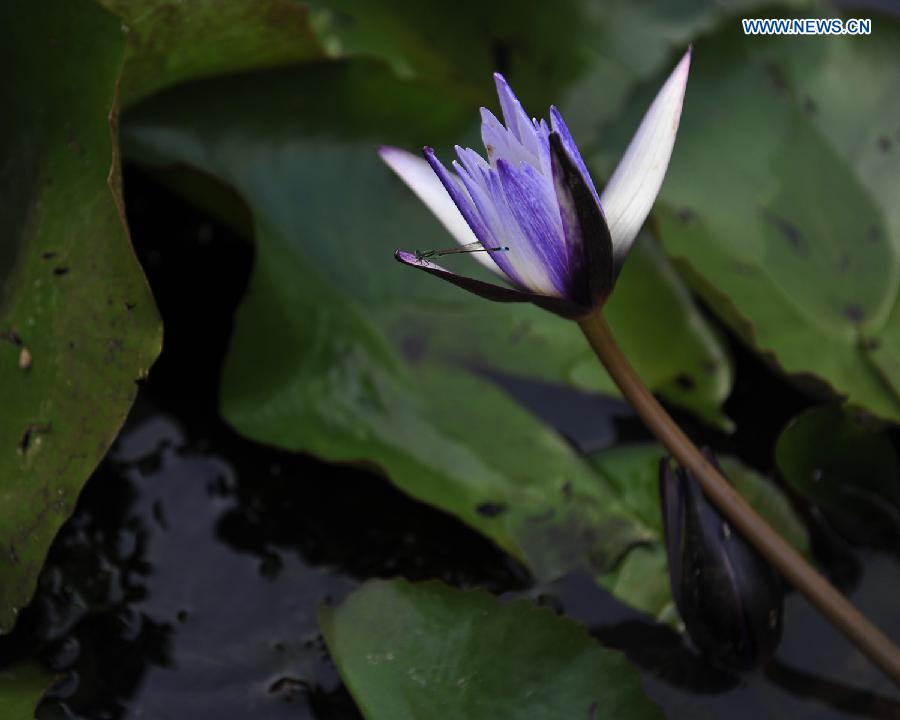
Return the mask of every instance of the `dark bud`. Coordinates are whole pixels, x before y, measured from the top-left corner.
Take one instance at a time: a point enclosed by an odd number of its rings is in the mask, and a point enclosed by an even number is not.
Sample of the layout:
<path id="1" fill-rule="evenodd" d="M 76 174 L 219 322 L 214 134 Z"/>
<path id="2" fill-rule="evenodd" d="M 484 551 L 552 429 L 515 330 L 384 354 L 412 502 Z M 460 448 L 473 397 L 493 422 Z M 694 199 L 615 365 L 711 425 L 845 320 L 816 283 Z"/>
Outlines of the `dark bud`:
<path id="1" fill-rule="evenodd" d="M 664 458 L 660 467 L 660 490 L 672 595 L 691 639 L 717 666 L 732 672 L 747 671 L 764 664 L 773 654 L 781 638 L 783 606 L 783 591 L 780 578 L 772 568 L 706 498 L 692 474 L 679 466 L 674 471 L 669 460 Z M 705 457 L 718 468 L 715 459 L 708 450 L 704 450 Z"/>

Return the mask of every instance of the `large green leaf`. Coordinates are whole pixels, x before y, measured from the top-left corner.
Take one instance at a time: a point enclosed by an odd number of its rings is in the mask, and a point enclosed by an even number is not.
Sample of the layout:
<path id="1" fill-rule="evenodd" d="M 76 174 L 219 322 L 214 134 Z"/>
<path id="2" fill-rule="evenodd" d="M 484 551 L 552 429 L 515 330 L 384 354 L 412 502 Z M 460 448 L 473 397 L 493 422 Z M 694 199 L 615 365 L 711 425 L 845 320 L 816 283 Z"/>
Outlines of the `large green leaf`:
<path id="1" fill-rule="evenodd" d="M 623 104 L 636 85 L 660 72 L 669 72 L 680 57 L 698 36 L 725 22 L 738 23 L 740 17 L 761 6 L 771 5 L 771 0 L 730 0 L 726 3 L 716 0 L 605 0 L 601 2 L 583 0 L 584 26 L 581 51 L 586 56 L 585 69 L 565 91 L 560 104 L 564 111 L 567 123 L 579 139 L 583 149 L 602 148 L 607 139 L 605 125 L 620 112 Z M 782 0 L 782 5 L 801 3 L 805 0 Z"/>
<path id="2" fill-rule="evenodd" d="M 469 97 L 488 103 L 492 93 L 492 71 L 513 72 L 526 100 L 543 97 L 571 79 L 585 65 L 573 33 L 586 43 L 594 35 L 584 19 L 583 0 L 561 0 L 551 11 L 523 12 L 515 0 L 499 0 L 495 2 L 411 3 L 404 0 L 332 0 L 305 2 L 286 0 L 96 0 L 121 17 L 128 40 L 126 68 L 121 99 L 125 107 L 156 92 L 189 80 L 339 57 L 364 57 L 383 60 L 400 75 L 437 78 L 460 87 Z M 561 36 L 569 39 L 563 46 L 557 41 Z"/>
<path id="3" fill-rule="evenodd" d="M 303 62 L 324 57 L 326 52 L 309 25 L 309 9 L 297 0 L 153 0 L 96 0 L 121 18 L 127 38 L 126 64 L 122 85 L 122 105 L 126 107 L 155 92 L 192 79 Z"/>
<path id="4" fill-rule="evenodd" d="M 493 95 L 492 73 L 498 71 L 511 75 L 524 102 L 543 101 L 583 70 L 587 58 L 581 47 L 593 37 L 594 25 L 588 21 L 586 3 L 582 0 L 558 0 L 552 7 L 536 5 L 525 7 L 517 0 L 463 0 L 421 3 L 404 0 L 310 0 L 313 24 L 329 51 L 334 54 L 382 58 L 399 76 L 439 79 L 463 88 L 481 103 L 490 102 Z"/>
<path id="5" fill-rule="evenodd" d="M 641 691 L 640 677 L 620 653 L 603 648 L 581 626 L 522 599 L 504 604 L 482 590 L 463 592 L 435 582 L 420 584 L 378 580 L 368 582 L 336 609 L 322 608 L 320 623 L 328 648 L 366 720 L 425 720 L 429 718 L 478 720 L 584 718 L 662 718 L 660 710 Z"/>
<path id="6" fill-rule="evenodd" d="M 134 112 L 126 135 L 145 160 L 188 163 L 234 187 L 254 211 L 258 249 L 251 285 L 236 318 L 235 333 L 223 375 L 222 412 L 237 429 L 253 439 L 339 461 L 367 461 L 379 465 L 405 492 L 452 512 L 528 563 L 541 576 L 554 575 L 586 561 L 601 570 L 647 533 L 617 505 L 595 473 L 560 440 L 485 379 L 486 370 L 604 390 L 611 386 L 575 326 L 532 307 L 491 304 L 391 261 L 394 247 L 452 243 L 429 214 L 382 165 L 373 150 L 376 141 L 417 143 L 454 136 L 470 116 L 466 107 L 422 85 L 400 82 L 379 66 L 357 61 L 208 82 L 167 93 Z M 728 385 L 728 363 L 672 272 L 647 239 L 624 277 L 609 316 L 652 385 L 690 395 L 681 385 L 692 385 L 711 414 Z"/>
<path id="7" fill-rule="evenodd" d="M 867 254 L 869 265 L 856 263 L 850 266 L 855 291 L 870 301 L 845 307 L 858 327 L 858 345 L 865 358 L 874 365 L 893 390 L 893 397 L 900 395 L 900 304 L 897 291 L 900 284 L 900 204 L 897 200 L 900 183 L 900 98 L 896 91 L 900 77 L 900 25 L 895 18 L 875 16 L 876 29 L 873 35 L 859 38 L 843 37 L 833 44 L 792 47 L 789 54 L 782 47 L 779 55 L 794 94 L 803 95 L 803 103 L 813 124 L 852 168 L 861 185 L 877 206 L 880 219 L 886 224 L 886 234 L 881 231 L 881 222 L 865 224 L 858 218 L 852 238 L 846 245 L 867 244 L 882 248 Z M 870 256 L 888 260 L 887 268 L 876 267 Z M 876 284 L 875 278 L 881 279 L 880 294 L 869 288 L 868 283 Z M 870 407 L 880 414 L 887 415 L 874 404 Z M 857 307 L 864 311 L 858 318 Z"/>
<path id="8" fill-rule="evenodd" d="M 35 710 L 41 698 L 53 679 L 43 671 L 33 664 L 18 663 L 13 665 L 0 668 L 0 720 L 28 720 L 35 717 Z"/>
<path id="9" fill-rule="evenodd" d="M 665 258 L 654 238 L 644 231 L 632 248 L 614 292 L 604 309 L 604 314 L 614 329 L 618 343 L 637 369 L 645 382 L 667 400 L 724 429 L 732 425 L 719 408 L 730 393 L 733 378 L 731 363 L 717 336 L 695 306 L 689 292 Z M 601 391 L 614 394 L 618 392 L 607 375 L 603 373 Z M 575 381 L 584 388 L 594 389 L 596 380 L 578 374 Z M 591 377 L 597 372 L 592 358 Z"/>
<path id="10" fill-rule="evenodd" d="M 656 444 L 640 444 L 619 447 L 596 454 L 592 459 L 616 497 L 652 534 L 651 540 L 630 550 L 612 571 L 600 577 L 600 582 L 622 600 L 664 621 L 674 620 L 676 616 L 671 597 L 662 527 L 659 492 L 659 463 L 665 452 Z M 774 529 L 803 554 L 809 556 L 809 541 L 806 529 L 794 513 L 787 499 L 772 482 L 733 458 L 727 456 L 719 458 L 724 471 L 734 487 L 755 510 L 771 524 Z"/>
<path id="11" fill-rule="evenodd" d="M 900 173 L 900 155 L 895 148 L 900 101 L 895 90 L 900 77 L 900 29 L 888 17 L 875 19 L 877 33 L 867 37 L 771 38 L 743 36 L 737 23 L 697 44 L 678 141 L 661 197 L 667 212 L 659 212 L 661 238 L 713 309 L 749 342 L 798 379 L 818 378 L 819 384 L 884 417 L 900 420 L 900 398 L 897 391 L 900 363 L 900 310 L 896 310 L 900 265 L 900 213 L 896 199 Z M 608 165 L 629 131 L 625 121 L 599 164 Z M 632 120 L 646 103 L 646 95 L 635 104 Z"/>
<path id="12" fill-rule="evenodd" d="M 696 34 L 710 29 L 725 18 L 734 18 L 768 2 L 764 0 L 733 0 L 727 4 L 714 0 L 690 0 L 674 3 L 663 0 L 560 0 L 551 6 L 525 6 L 514 0 L 413 3 L 406 0 L 309 0 L 312 25 L 331 55 L 383 58 L 400 76 L 438 78 L 469 88 L 485 103 L 493 100 L 492 72 L 508 74 L 526 105 L 549 99 L 564 108 L 567 119 L 583 146 L 594 141 L 600 122 L 614 116 L 637 81 L 645 80 L 686 49 Z"/>
<path id="13" fill-rule="evenodd" d="M 57 0 L 37 4 L 23 1 L 3 3 L 0 13 L 0 60 L 10 71 L 2 86 L 0 222 L 6 237 L 0 245 L 0 396 L 4 401 L 0 421 L 0 631 L 10 628 L 18 609 L 28 601 L 51 540 L 72 509 L 81 486 L 111 444 L 134 398 L 136 379 L 145 376 L 160 348 L 160 327 L 153 300 L 131 248 L 123 216 L 114 120 L 116 111 L 115 88 L 124 50 L 118 20 L 86 0 Z"/>
<path id="14" fill-rule="evenodd" d="M 876 543 L 896 547 L 900 532 L 900 463 L 890 437 L 886 431 L 863 418 L 857 417 L 836 405 L 824 405 L 809 410 L 795 418 L 784 430 L 778 439 L 776 457 L 779 470 L 791 486 L 818 506 L 845 536 L 857 542 Z"/>

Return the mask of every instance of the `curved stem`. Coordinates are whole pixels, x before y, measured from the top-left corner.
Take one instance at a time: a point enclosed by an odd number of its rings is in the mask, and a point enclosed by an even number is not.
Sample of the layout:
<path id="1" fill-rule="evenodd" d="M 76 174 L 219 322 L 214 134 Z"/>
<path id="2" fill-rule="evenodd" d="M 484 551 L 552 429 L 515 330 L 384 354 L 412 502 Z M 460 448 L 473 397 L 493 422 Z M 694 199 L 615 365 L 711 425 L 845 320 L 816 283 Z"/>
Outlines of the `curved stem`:
<path id="1" fill-rule="evenodd" d="M 643 383 L 618 346 L 601 312 L 598 308 L 578 321 L 581 328 L 598 357 L 623 394 L 649 428 L 677 461 L 695 476 L 709 499 L 765 558 L 875 664 L 900 686 L 900 649 L 861 613 L 753 510 L 703 455 L 672 419 Z"/>

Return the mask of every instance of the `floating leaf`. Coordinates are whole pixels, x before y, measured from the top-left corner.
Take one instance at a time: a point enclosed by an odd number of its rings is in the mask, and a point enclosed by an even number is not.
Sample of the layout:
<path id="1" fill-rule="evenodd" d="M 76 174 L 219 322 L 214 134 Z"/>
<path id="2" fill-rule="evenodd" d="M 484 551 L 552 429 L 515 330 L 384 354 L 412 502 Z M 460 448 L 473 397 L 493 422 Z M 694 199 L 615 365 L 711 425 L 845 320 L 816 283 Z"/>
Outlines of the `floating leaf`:
<path id="1" fill-rule="evenodd" d="M 674 3 L 667 0 L 605 0 L 601 2 L 583 1 L 584 23 L 583 52 L 588 59 L 585 70 L 565 91 L 565 98 L 560 101 L 567 123 L 579 139 L 579 145 L 584 149 L 603 146 L 608 139 L 605 124 L 617 116 L 636 85 L 660 73 L 665 77 L 688 47 L 699 35 L 727 22 L 738 23 L 741 16 L 748 16 L 754 9 L 772 4 L 764 0 L 731 0 L 726 3 L 707 0 Z M 798 4 L 804 0 L 781 0 L 781 5 Z"/>
<path id="2" fill-rule="evenodd" d="M 33 664 L 19 663 L 0 668 L 0 720 L 24 720 L 35 717 L 35 710 L 41 698 L 53 679 L 43 671 Z"/>
<path id="3" fill-rule="evenodd" d="M 776 449 L 776 459 L 780 473 L 793 488 L 817 505 L 845 536 L 856 542 L 895 546 L 900 534 L 900 466 L 894 446 L 887 432 L 868 419 L 856 416 L 838 405 L 832 404 L 812 408 L 791 421 L 779 437 Z"/>
<path id="4" fill-rule="evenodd" d="M 585 58 L 578 43 L 590 41 L 593 25 L 586 21 L 586 3 L 581 0 L 560 0 L 552 5 L 536 4 L 525 6 L 516 0 L 459 0 L 455 2 L 417 3 L 404 0 L 311 0 L 312 23 L 331 54 L 384 59 L 399 76 L 430 78 L 460 87 L 483 103 L 492 101 L 494 92 L 491 74 L 496 71 L 514 76 L 519 97 L 527 104 L 556 92 L 583 69 Z M 569 42 L 559 43 L 563 36 Z"/>
<path id="5" fill-rule="evenodd" d="M 642 693 L 639 675 L 620 653 L 603 648 L 578 624 L 522 599 L 504 604 L 482 590 L 458 591 L 436 582 L 412 584 L 402 580 L 387 581 L 371 580 L 336 609 L 322 608 L 319 621 L 330 652 L 366 720 L 417 720 L 438 715 L 445 720 L 480 720 L 613 717 L 618 718 L 662 718 L 661 711 Z"/>
<path id="6" fill-rule="evenodd" d="M 561 47 L 555 38 L 579 32 L 587 42 L 591 26 L 584 22 L 584 3 L 580 0 L 562 0 L 551 9 L 543 6 L 524 13 L 516 0 L 420 4 L 396 0 L 332 0 L 302 3 L 292 0 L 96 0 L 121 18 L 128 40 L 122 95 L 124 108 L 152 94 L 191 80 L 342 57 L 361 57 L 382 60 L 401 76 L 422 76 L 456 85 L 467 95 L 488 103 L 493 93 L 491 75 L 494 71 L 513 72 L 525 100 L 545 96 L 569 80 L 583 68 L 583 57 L 573 42 Z"/>
<path id="7" fill-rule="evenodd" d="M 8 239 L 0 247 L 0 392 L 4 402 L 0 420 L 0 632 L 12 626 L 17 610 L 28 601 L 52 538 L 73 508 L 78 492 L 113 440 L 135 396 L 135 380 L 145 376 L 161 346 L 160 327 L 153 300 L 131 248 L 124 221 L 114 121 L 116 110 L 115 89 L 123 54 L 123 40 L 118 21 L 88 0 L 58 0 L 38 4 L 21 1 L 4 3 L 0 12 L 2 66 L 14 69 L 11 81 L 3 84 L 2 170 L 0 174 L 0 222 Z"/>
<path id="8" fill-rule="evenodd" d="M 895 91 L 900 74 L 900 31 L 896 22 L 886 17 L 876 19 L 877 33 L 861 39 L 844 36 L 810 38 L 802 43 L 787 37 L 744 37 L 736 24 L 697 44 L 678 142 L 661 196 L 660 233 L 665 246 L 712 308 L 753 346 L 808 386 L 837 393 L 883 417 L 900 420 L 900 396 L 896 387 L 900 358 L 900 314 L 896 300 L 900 275 L 900 214 L 895 196 L 900 174 L 900 153 L 895 150 L 900 102 Z M 624 121 L 601 166 L 611 165 L 615 145 L 628 137 Z M 645 102 L 643 98 L 632 111 L 636 116 Z"/>
<path id="9" fill-rule="evenodd" d="M 122 106 L 127 107 L 139 100 L 168 87 L 198 78 L 304 62 L 325 57 L 325 51 L 309 25 L 309 8 L 296 0 L 140 0 L 96 0 L 121 18 L 127 39 L 126 61 L 121 92 Z"/>

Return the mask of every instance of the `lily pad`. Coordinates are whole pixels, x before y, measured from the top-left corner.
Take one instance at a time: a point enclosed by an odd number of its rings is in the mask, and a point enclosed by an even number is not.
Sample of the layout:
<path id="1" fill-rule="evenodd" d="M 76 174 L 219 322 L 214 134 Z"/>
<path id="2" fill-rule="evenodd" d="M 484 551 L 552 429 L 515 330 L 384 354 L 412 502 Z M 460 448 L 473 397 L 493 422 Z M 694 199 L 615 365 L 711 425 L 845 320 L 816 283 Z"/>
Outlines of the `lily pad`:
<path id="1" fill-rule="evenodd" d="M 660 709 L 642 693 L 639 674 L 620 653 L 602 647 L 578 624 L 522 599 L 504 604 L 482 590 L 458 591 L 436 582 L 412 584 L 402 580 L 387 581 L 371 580 L 336 609 L 322 608 L 319 621 L 330 652 L 366 720 L 411 720 L 438 715 L 447 720 L 574 718 L 611 717 L 627 719 L 663 717 Z"/>
<path id="2" fill-rule="evenodd" d="M 900 312 L 897 308 L 900 271 L 900 212 L 895 201 L 900 174 L 900 152 L 896 151 L 900 102 L 895 91 L 900 75 L 900 30 L 894 19 L 878 17 L 876 34 L 864 37 L 834 36 L 804 39 L 744 36 L 736 24 L 697 44 L 678 142 L 661 196 L 660 235 L 666 249 L 714 311 L 751 345 L 798 381 L 822 394 L 836 394 L 882 417 L 900 421 L 900 395 L 896 386 L 900 364 Z M 628 123 L 623 123 L 599 165 L 610 165 L 618 145 L 626 141 Z M 633 107 L 632 118 L 639 113 L 646 96 Z"/>
<path id="3" fill-rule="evenodd" d="M 780 473 L 793 488 L 819 507 L 843 535 L 854 542 L 896 547 L 900 534 L 900 466 L 894 446 L 887 432 L 870 418 L 858 416 L 835 404 L 815 407 L 797 417 L 782 431 L 776 447 L 776 459 Z"/>
<path id="4" fill-rule="evenodd" d="M 622 350 L 639 371 L 643 380 L 667 401 L 688 410 L 711 425 L 727 430 L 733 425 L 720 408 L 731 391 L 733 376 L 731 361 L 717 334 L 699 312 L 687 289 L 653 237 L 646 231 L 639 236 L 628 257 L 613 294 L 604 309 L 604 314 L 613 328 Z M 594 389 L 596 380 L 578 375 L 575 383 L 586 389 Z M 618 390 L 605 384 L 600 388 L 604 393 L 618 394 Z M 605 383 L 612 381 L 603 373 Z M 591 376 L 597 371 L 592 367 Z"/>
<path id="5" fill-rule="evenodd" d="M 696 38 L 726 22 L 738 23 L 741 16 L 748 16 L 754 9 L 773 4 L 764 0 L 730 0 L 726 3 L 713 0 L 685 0 L 675 3 L 665 0 L 606 0 L 599 2 L 584 0 L 582 4 L 584 16 L 582 21 L 585 27 L 582 51 L 588 59 L 585 69 L 565 91 L 564 99 L 560 101 L 567 123 L 580 139 L 582 150 L 602 149 L 607 139 L 606 125 L 619 114 L 635 86 L 662 72 L 664 77 Z M 781 5 L 798 4 L 803 0 L 782 0 Z"/>
<path id="6" fill-rule="evenodd" d="M 610 0 L 600 3 L 589 0 L 563 0 L 549 4 L 524 4 L 511 0 L 411 3 L 404 0 L 309 0 L 312 25 L 328 52 L 335 57 L 375 57 L 386 61 L 399 76 L 438 79 L 466 88 L 482 103 L 492 103 L 494 88 L 489 76 L 496 70 L 510 76 L 526 106 L 549 99 L 564 108 L 566 119 L 584 148 L 594 143 L 599 121 L 614 117 L 634 85 L 660 71 L 673 56 L 681 55 L 694 38 L 727 18 L 732 19 L 766 4 L 765 0 L 733 0 L 727 3 L 705 0 L 672 3 L 665 0 Z"/>
<path id="7" fill-rule="evenodd" d="M 659 462 L 667 453 L 657 444 L 637 444 L 629 446 L 622 446 L 596 454 L 592 460 L 621 503 L 653 534 L 651 540 L 630 550 L 612 571 L 601 576 L 599 581 L 619 598 L 662 621 L 671 622 L 677 617 L 671 598 L 659 497 Z M 805 527 L 793 511 L 787 499 L 774 483 L 734 458 L 725 456 L 719 458 L 724 471 L 735 488 L 753 508 L 799 551 L 808 557 L 810 552 L 808 534 Z"/>
<path id="8" fill-rule="evenodd" d="M 24 720 L 35 717 L 35 710 L 41 698 L 53 679 L 35 665 L 28 663 L 19 663 L 9 666 L 0 668 L 0 720 Z"/>
<path id="9" fill-rule="evenodd" d="M 121 18 L 127 39 L 126 61 L 121 92 L 122 106 L 126 107 L 160 90 L 192 79 L 302 62 L 324 58 L 325 51 L 309 24 L 309 8 L 296 0 L 189 0 L 96 0 Z"/>
<path id="10" fill-rule="evenodd" d="M 0 174 L 0 222 L 7 237 L 0 250 L 0 395 L 3 399 L 0 432 L 0 632 L 11 628 L 18 609 L 28 602 L 52 538 L 71 511 L 81 487 L 113 441 L 135 396 L 135 380 L 145 376 L 161 346 L 161 329 L 153 300 L 132 250 L 124 220 L 115 125 L 117 80 L 125 45 L 117 19 L 86 0 L 54 0 L 48 3 L 8 2 L 0 10 L 0 60 L 15 72 L 3 86 L 2 170 Z"/>
<path id="11" fill-rule="evenodd" d="M 590 40 L 593 27 L 586 20 L 586 4 L 581 0 L 561 0 L 550 5 L 540 3 L 524 6 L 516 0 L 459 0 L 452 2 L 415 3 L 404 0 L 311 0 L 312 25 L 333 56 L 383 58 L 400 77 L 419 77 L 442 81 L 464 89 L 474 103 L 489 103 L 493 97 L 492 73 L 498 71 L 515 77 L 517 90 L 526 104 L 543 99 L 564 85 L 583 69 L 586 59 L 579 47 Z"/>
<path id="12" fill-rule="evenodd" d="M 152 94 L 189 80 L 342 57 L 363 57 L 382 61 L 403 77 L 423 76 L 457 86 L 466 96 L 487 103 L 493 95 L 492 71 L 513 72 L 525 99 L 541 97 L 566 83 L 583 68 L 584 60 L 575 43 L 561 47 L 555 38 L 579 33 L 584 42 L 591 38 L 582 0 L 563 0 L 551 8 L 536 6 L 527 13 L 513 0 L 485 3 L 474 0 L 452 3 L 417 4 L 398 0 L 335 0 L 303 2 L 296 0 L 191 0 L 96 0 L 121 18 L 128 40 L 122 91 L 122 107 L 128 107 Z"/>

